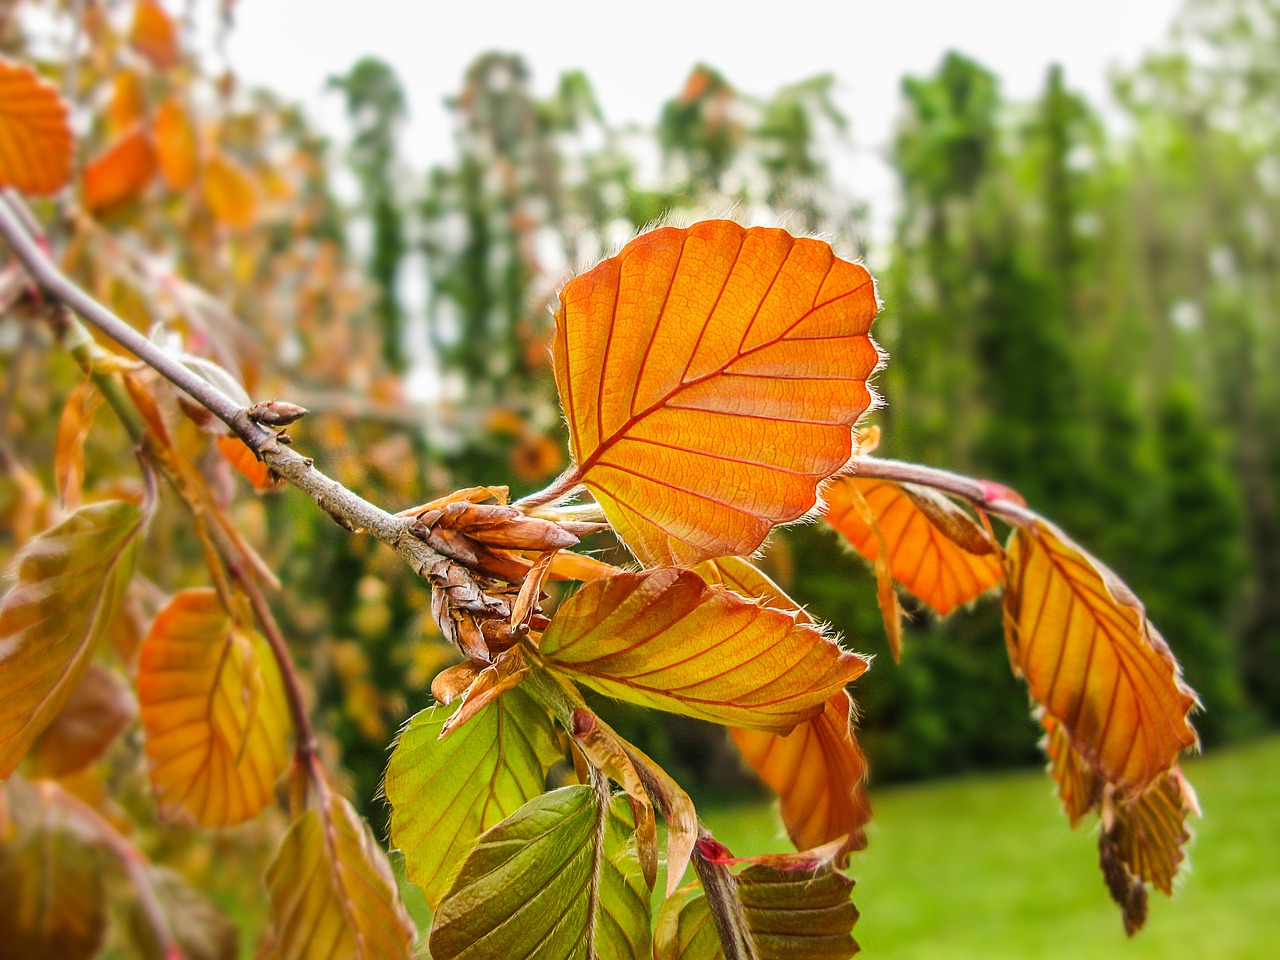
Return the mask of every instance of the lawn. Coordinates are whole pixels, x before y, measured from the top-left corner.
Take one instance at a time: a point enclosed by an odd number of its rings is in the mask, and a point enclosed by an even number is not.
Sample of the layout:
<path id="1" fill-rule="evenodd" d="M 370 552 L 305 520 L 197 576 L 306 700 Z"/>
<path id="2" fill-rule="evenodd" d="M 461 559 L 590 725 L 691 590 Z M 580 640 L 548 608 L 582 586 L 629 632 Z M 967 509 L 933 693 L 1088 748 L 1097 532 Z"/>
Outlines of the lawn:
<path id="1" fill-rule="evenodd" d="M 866 957 L 887 960 L 990 958 L 1202 958 L 1221 960 L 1280 957 L 1280 738 L 1274 738 L 1188 762 L 1184 769 L 1198 792 L 1205 817 L 1193 826 L 1192 869 L 1184 874 L 1174 900 L 1153 894 L 1147 927 L 1130 941 L 1124 936 L 1119 913 L 1107 895 L 1099 873 L 1094 833 L 1086 824 L 1071 832 L 1059 809 L 1047 776 L 1027 773 L 873 790 L 875 813 L 869 848 L 853 859 L 854 899 L 862 915 L 855 932 Z M 726 805 L 702 809 L 703 820 L 738 856 L 782 848 L 771 810 L 761 805 Z"/>

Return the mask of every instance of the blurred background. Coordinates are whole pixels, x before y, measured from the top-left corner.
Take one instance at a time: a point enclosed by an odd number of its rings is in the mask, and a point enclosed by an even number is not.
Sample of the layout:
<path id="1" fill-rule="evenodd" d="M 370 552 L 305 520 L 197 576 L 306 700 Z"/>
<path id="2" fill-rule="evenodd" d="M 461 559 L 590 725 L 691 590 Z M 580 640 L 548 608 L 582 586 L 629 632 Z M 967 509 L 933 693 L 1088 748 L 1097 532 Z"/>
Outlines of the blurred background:
<path id="1" fill-rule="evenodd" d="M 559 285 L 656 219 L 726 212 L 822 236 L 873 268 L 885 307 L 873 331 L 891 358 L 880 378 L 882 453 L 1008 483 L 1110 565 L 1140 594 L 1205 704 L 1196 721 L 1208 754 L 1200 793 L 1253 810 L 1265 840 L 1227 831 L 1200 846 L 1235 851 L 1201 868 L 1236 913 L 1155 911 L 1169 938 L 1141 948 L 1166 957 L 1171 943 L 1216 945 L 1223 926 L 1275 930 L 1276 877 L 1240 867 L 1280 832 L 1273 812 L 1280 711 L 1280 182 L 1280 6 L 1271 0 L 1117 3 L 789 3 L 758 22 L 739 5 L 480 5 L 448 12 L 391 6 L 247 2 L 184 6 L 182 73 L 140 75 L 144 101 L 176 87 L 243 180 L 252 215 L 237 221 L 158 182 L 91 211 L 99 225 L 66 258 L 96 294 L 143 329 L 170 326 L 261 396 L 280 395 L 314 411 L 295 435 L 328 472 L 391 510 L 467 485 L 510 482 L 514 496 L 542 487 L 566 465 L 566 440 L 549 365 L 550 310 Z M 775 537 L 764 565 L 796 598 L 878 662 L 855 690 L 890 862 L 868 851 L 860 939 L 883 956 L 926 956 L 1007 935 L 1005 908 L 1028 915 L 1029 939 L 1009 955 L 1070 956 L 1048 914 L 1107 925 L 1098 942 L 1123 947 L 1085 838 L 1069 834 L 1047 782 L 1006 773 L 1043 764 L 1025 692 L 1009 671 L 997 602 L 987 599 L 941 623 L 913 607 L 901 665 L 891 663 L 866 567 L 821 526 L 800 526 Z M 301 497 L 240 495 L 229 507 L 287 584 L 281 618 L 314 679 L 317 707 L 355 799 L 376 826 L 386 818 L 376 790 L 396 727 L 429 702 L 429 679 L 452 655 L 432 634 L 425 590 L 386 550 L 338 532 Z M 120 131 L 128 61 L 53 2 L 3 12 L 4 51 L 38 61 L 80 99 L 85 141 L 102 146 Z M 711 805 L 755 789 L 719 730 L 687 720 L 609 708 L 620 729 Z M 0 320 L 9 442 L 24 462 L 49 463 L 53 437 L 37 428 L 76 380 L 69 360 L 51 380 L 28 356 L 30 333 Z M 1018 863 L 1060 841 L 1081 886 L 1057 892 L 1050 858 L 1033 908 Z M 153 563 L 159 593 L 199 580 L 199 552 L 173 515 L 175 563 Z M 989 929 L 966 903 L 968 876 L 1007 842 L 1010 874 L 988 886 Z M 89 437 L 89 463 L 121 456 L 106 428 Z M 758 791 L 749 805 L 723 808 L 730 835 L 766 804 Z M 890 785 L 964 775 L 932 795 Z M 1057 833 L 1018 832 L 1026 804 Z M 1261 956 L 1262 934 L 1212 956 Z M 175 274 L 208 290 L 208 300 L 165 284 Z M 211 461 L 228 499 L 239 479 Z M 764 823 L 740 845 L 777 840 Z M 937 858 L 954 845 L 955 874 Z M 104 24 L 128 5 L 104 5 Z"/>

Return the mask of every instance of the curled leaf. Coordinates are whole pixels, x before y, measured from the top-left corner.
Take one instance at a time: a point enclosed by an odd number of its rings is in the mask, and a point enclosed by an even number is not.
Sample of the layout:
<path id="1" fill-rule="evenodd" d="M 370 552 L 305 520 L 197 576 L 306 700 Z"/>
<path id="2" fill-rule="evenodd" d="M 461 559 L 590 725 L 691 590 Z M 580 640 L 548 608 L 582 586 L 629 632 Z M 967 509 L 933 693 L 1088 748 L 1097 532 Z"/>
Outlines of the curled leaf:
<path id="1" fill-rule="evenodd" d="M 851 427 L 873 401 L 867 381 L 881 359 L 867 332 L 878 308 L 873 282 L 863 267 L 838 259 L 826 243 L 721 220 L 650 231 L 564 287 L 556 317 L 555 374 L 570 430 L 574 466 L 557 487 L 585 484 L 622 538 L 645 564 L 691 564 L 719 556 L 752 554 L 775 525 L 797 519 L 815 507 L 818 485 L 851 459 Z"/>

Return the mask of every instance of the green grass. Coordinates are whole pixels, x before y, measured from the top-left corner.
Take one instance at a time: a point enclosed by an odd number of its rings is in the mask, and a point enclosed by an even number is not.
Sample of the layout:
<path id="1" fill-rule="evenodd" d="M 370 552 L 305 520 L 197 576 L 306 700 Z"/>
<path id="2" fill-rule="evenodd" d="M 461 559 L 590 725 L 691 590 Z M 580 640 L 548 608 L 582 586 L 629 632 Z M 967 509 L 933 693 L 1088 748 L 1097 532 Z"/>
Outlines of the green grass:
<path id="1" fill-rule="evenodd" d="M 1280 739 L 1274 738 L 1188 762 L 1183 768 L 1198 792 L 1205 817 L 1193 825 L 1192 862 L 1172 900 L 1153 893 L 1147 927 L 1129 941 L 1123 933 L 1119 912 L 1107 895 L 1097 865 L 1096 835 L 1086 824 L 1071 832 L 1046 776 L 1027 773 L 872 791 L 875 814 L 868 850 L 853 857 L 854 899 L 862 914 L 855 932 L 866 957 L 887 960 L 926 958 L 1074 958 L 1139 960 L 1188 957 L 1233 960 L 1280 957 Z M 759 804 L 703 808 L 703 820 L 737 856 L 784 849 L 772 810 Z"/>

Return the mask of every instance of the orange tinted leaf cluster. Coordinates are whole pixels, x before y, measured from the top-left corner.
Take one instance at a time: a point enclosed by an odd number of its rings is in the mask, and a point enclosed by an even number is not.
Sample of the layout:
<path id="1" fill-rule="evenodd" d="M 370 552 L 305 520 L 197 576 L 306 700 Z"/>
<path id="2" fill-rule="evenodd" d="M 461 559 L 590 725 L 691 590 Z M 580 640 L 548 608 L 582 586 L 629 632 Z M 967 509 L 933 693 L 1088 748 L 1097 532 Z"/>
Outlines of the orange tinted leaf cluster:
<path id="1" fill-rule="evenodd" d="M 181 814 L 204 826 L 224 826 L 248 820 L 273 798 L 274 784 L 286 766 L 289 725 L 285 696 L 279 670 L 263 637 L 233 621 L 214 590 L 194 589 L 179 592 L 157 616 L 140 650 L 137 684 L 153 784 L 162 812 L 170 816 Z"/>
<path id="2" fill-rule="evenodd" d="M 1142 605 L 1114 574 L 1045 521 L 1037 520 L 1033 525 L 1016 527 L 1008 548 L 1005 623 L 1011 661 L 1026 678 L 1033 698 L 1060 727 L 1074 749 L 1127 799 L 1142 793 L 1154 780 L 1172 768 L 1181 750 L 1197 742 L 1187 717 L 1197 700 L 1182 682 L 1172 654 L 1147 619 Z"/>
<path id="3" fill-rule="evenodd" d="M 566 284 L 556 316 L 555 371 L 576 465 L 561 483 L 587 486 L 623 540 L 645 564 L 692 564 L 719 556 L 751 554 L 775 525 L 797 519 L 815 506 L 818 485 L 844 465 L 852 453 L 851 427 L 873 400 L 866 380 L 879 364 L 879 351 L 867 333 L 878 308 L 873 282 L 863 267 L 838 259 L 826 244 L 773 229 L 742 227 L 730 221 L 705 221 L 686 229 L 662 228 L 637 237 L 617 255 Z"/>
<path id="4" fill-rule="evenodd" d="M 27 193 L 45 195 L 57 191 L 67 183 L 71 175 L 74 146 L 67 107 L 54 87 L 39 77 L 30 66 L 0 58 L 0 187 L 12 187 Z"/>
<path id="5" fill-rule="evenodd" d="M 627 573 L 586 583 L 560 610 L 539 643 L 540 654 L 558 670 L 618 699 L 713 721 L 781 733 L 822 713 L 826 701 L 866 669 L 866 661 L 831 642 L 813 625 L 800 622 L 796 616 L 707 585 L 694 571 L 665 568 L 641 573 Z"/>
<path id="6" fill-rule="evenodd" d="M 994 545 L 976 522 L 955 503 L 930 489 L 876 479 L 841 476 L 825 489 L 827 521 L 848 539 L 857 552 L 875 563 L 881 555 L 875 527 L 879 528 L 887 548 L 889 573 L 908 591 L 943 616 L 999 584 L 1003 574 Z M 853 498 L 860 493 L 874 516 L 875 526 L 867 522 Z"/>

